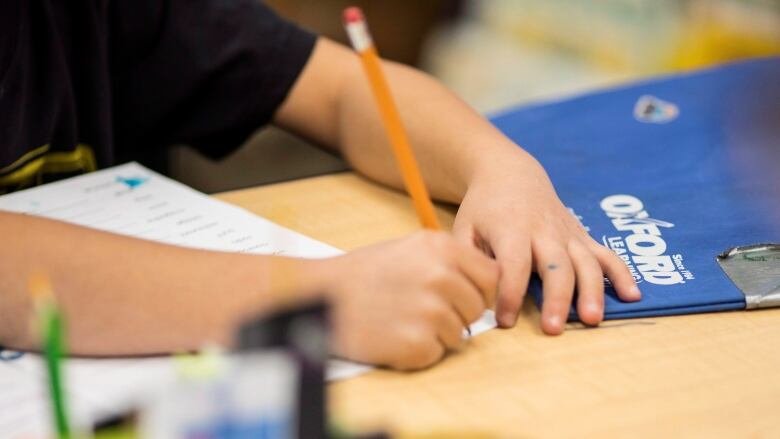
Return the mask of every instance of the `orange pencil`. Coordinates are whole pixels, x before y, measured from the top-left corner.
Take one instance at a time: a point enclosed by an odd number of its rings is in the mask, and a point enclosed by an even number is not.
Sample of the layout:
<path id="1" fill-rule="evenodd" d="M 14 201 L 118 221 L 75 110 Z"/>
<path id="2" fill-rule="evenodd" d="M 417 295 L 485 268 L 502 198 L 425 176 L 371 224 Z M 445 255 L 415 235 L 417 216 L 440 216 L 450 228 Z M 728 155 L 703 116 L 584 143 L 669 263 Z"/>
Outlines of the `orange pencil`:
<path id="1" fill-rule="evenodd" d="M 368 30 L 362 11 L 356 7 L 346 8 L 343 15 L 346 29 L 353 48 L 360 56 L 373 93 L 378 105 L 383 124 L 387 133 L 407 191 L 411 197 L 416 211 L 423 227 L 436 230 L 440 229 L 430 197 L 426 188 L 400 117 L 381 67 L 381 63 L 378 54 Z"/>

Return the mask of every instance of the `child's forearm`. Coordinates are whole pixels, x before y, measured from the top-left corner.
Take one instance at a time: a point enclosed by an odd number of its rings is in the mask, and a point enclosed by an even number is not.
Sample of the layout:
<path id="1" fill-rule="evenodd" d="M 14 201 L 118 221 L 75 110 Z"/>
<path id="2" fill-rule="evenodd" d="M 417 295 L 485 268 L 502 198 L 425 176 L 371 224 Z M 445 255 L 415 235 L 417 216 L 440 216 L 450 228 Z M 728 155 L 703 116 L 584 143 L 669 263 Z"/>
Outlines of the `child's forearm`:
<path id="1" fill-rule="evenodd" d="M 383 68 L 423 174 L 433 196 L 444 201 L 461 202 L 468 186 L 478 174 L 508 169 L 515 174 L 527 175 L 529 179 L 546 179 L 545 172 L 535 159 L 520 149 L 487 121 L 437 81 L 424 73 L 400 64 L 384 61 Z M 277 122 L 329 147 L 338 148 L 355 169 L 377 181 L 399 188 L 403 185 L 375 103 L 358 57 L 349 49 L 321 38 L 295 89 L 277 115 Z M 301 114 L 318 115 L 301 119 Z"/>
<path id="2" fill-rule="evenodd" d="M 498 271 L 496 264 L 477 250 L 459 244 L 447 234 L 427 232 L 361 249 L 338 257 L 315 260 L 233 254 L 189 249 L 139 240 L 36 217 L 0 212 L 0 230 L 4 239 L 0 252 L 0 346 L 34 351 L 39 346 L 30 324 L 32 309 L 26 285 L 29 274 L 42 269 L 50 278 L 56 297 L 66 316 L 70 354 L 106 356 L 167 353 L 195 349 L 206 343 L 228 344 L 237 324 L 243 319 L 316 300 L 326 300 L 330 306 L 334 352 L 351 359 L 404 369 L 424 368 L 439 360 L 447 350 L 459 347 L 464 326 L 477 319 L 492 302 Z"/>
<path id="3" fill-rule="evenodd" d="M 75 354 L 94 355 L 149 354 L 194 349 L 208 342 L 224 344 L 228 342 L 236 324 L 243 318 L 275 310 L 289 302 L 297 303 L 313 298 L 319 291 L 316 276 L 310 275 L 312 261 L 266 256 L 246 255 L 194 250 L 130 238 L 36 217 L 0 212 L 0 228 L 3 236 L 0 257 L 0 345 L 20 349 L 35 349 L 38 344 L 31 330 L 32 305 L 28 295 L 26 281 L 33 271 L 43 271 L 50 277 L 56 297 L 67 318 L 70 350 Z"/>
<path id="4" fill-rule="evenodd" d="M 522 166 L 537 172 L 545 173 L 534 159 L 525 154 L 482 117 L 438 82 L 420 71 L 393 62 L 384 62 L 384 69 L 392 90 L 419 165 L 433 196 L 439 200 L 460 203 L 474 177 L 485 169 L 511 165 L 514 172 L 522 172 Z M 359 171 L 378 181 L 397 187 L 402 187 L 401 175 L 393 164 L 392 151 L 378 116 L 374 100 L 363 78 L 355 78 L 352 86 L 343 88 L 343 103 L 340 107 L 342 151 L 349 162 Z"/>

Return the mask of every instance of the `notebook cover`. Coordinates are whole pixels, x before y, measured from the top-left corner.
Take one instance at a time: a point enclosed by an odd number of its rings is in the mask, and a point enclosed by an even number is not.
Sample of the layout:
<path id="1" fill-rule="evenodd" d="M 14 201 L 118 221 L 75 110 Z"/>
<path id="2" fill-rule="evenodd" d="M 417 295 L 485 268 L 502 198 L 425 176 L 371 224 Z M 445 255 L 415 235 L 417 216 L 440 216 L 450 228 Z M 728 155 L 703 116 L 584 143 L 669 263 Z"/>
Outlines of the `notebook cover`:
<path id="1" fill-rule="evenodd" d="M 745 309 L 745 297 L 717 265 L 716 256 L 731 247 L 768 242 L 780 242 L 780 58 L 766 58 L 680 75 L 671 76 L 554 103 L 513 109 L 490 119 L 500 130 L 539 159 L 550 175 L 563 202 L 575 212 L 594 238 L 622 254 L 644 294 L 642 301 L 627 304 L 617 299 L 612 288 L 607 288 L 605 318 L 612 319 Z M 529 289 L 539 305 L 542 299 L 539 279 L 534 279 Z"/>

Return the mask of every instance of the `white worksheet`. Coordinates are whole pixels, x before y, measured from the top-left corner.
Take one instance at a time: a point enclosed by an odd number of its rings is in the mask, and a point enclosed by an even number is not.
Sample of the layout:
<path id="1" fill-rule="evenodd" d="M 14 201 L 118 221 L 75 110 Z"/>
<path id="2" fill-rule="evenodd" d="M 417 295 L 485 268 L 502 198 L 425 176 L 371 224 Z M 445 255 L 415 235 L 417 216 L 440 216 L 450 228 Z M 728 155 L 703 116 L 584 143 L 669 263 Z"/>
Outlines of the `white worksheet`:
<path id="1" fill-rule="evenodd" d="M 298 257 L 321 258 L 341 254 L 340 250 L 278 225 L 238 207 L 217 200 L 154 172 L 136 163 L 127 164 L 14 193 L 0 197 L 0 210 L 37 215 L 116 233 L 175 245 L 220 251 L 272 254 Z M 77 420 L 94 420 L 120 411 L 175 377 L 175 368 L 170 357 L 154 358 L 92 359 L 70 359 L 65 362 L 66 386 L 73 417 Z M 50 432 L 50 419 L 45 374 L 40 356 L 0 350 L 0 438 L 43 437 Z M 328 364 L 328 380 L 348 378 L 370 370 L 368 366 L 335 359 Z M 496 326 L 493 312 L 489 312 L 471 327 L 473 335 Z"/>

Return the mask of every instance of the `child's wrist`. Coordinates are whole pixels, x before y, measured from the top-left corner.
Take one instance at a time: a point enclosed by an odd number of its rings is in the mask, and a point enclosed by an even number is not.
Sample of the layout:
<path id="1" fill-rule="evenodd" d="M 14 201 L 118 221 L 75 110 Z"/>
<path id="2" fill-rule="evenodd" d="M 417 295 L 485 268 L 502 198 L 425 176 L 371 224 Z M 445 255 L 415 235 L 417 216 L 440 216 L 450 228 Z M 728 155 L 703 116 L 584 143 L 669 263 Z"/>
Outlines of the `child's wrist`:
<path id="1" fill-rule="evenodd" d="M 328 300 L 335 290 L 334 286 L 342 275 L 341 271 L 340 256 L 320 259 L 302 259 L 298 260 L 300 265 L 299 284 L 297 293 L 300 300 Z"/>

